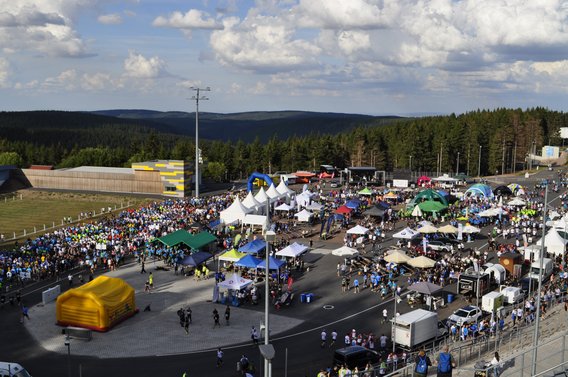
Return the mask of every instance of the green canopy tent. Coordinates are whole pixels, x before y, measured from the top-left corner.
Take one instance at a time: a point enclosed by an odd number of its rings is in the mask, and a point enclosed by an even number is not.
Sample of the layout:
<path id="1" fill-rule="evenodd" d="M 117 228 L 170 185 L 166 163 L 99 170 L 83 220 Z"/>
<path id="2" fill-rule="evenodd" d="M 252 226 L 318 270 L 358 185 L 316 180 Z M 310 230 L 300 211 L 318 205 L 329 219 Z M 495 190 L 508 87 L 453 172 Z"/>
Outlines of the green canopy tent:
<path id="1" fill-rule="evenodd" d="M 372 191 L 369 188 L 365 187 L 365 188 L 359 191 L 358 194 L 361 195 L 370 195 L 368 196 L 372 195 Z"/>
<path id="2" fill-rule="evenodd" d="M 154 241 L 158 241 L 165 245 L 169 247 L 173 247 L 182 244 L 189 246 L 190 239 L 194 236 L 184 229 L 179 230 L 175 231 L 164 236 L 159 238 L 154 239 Z"/>
<path id="3" fill-rule="evenodd" d="M 192 235 L 187 244 L 191 249 L 197 250 L 201 249 L 217 240 L 217 238 L 211 234 L 207 232 L 201 232 L 195 235 Z"/>
<path id="4" fill-rule="evenodd" d="M 435 190 L 431 189 L 427 189 L 422 191 L 418 193 L 412 201 L 411 204 L 416 204 L 420 203 L 424 201 L 428 202 L 429 201 L 434 201 L 439 202 L 445 206 L 448 206 L 449 204 L 446 197 Z"/>
<path id="5" fill-rule="evenodd" d="M 435 201 L 426 201 L 418 204 L 418 205 L 422 212 L 439 212 L 444 211 L 448 207 L 443 204 L 439 202 Z"/>

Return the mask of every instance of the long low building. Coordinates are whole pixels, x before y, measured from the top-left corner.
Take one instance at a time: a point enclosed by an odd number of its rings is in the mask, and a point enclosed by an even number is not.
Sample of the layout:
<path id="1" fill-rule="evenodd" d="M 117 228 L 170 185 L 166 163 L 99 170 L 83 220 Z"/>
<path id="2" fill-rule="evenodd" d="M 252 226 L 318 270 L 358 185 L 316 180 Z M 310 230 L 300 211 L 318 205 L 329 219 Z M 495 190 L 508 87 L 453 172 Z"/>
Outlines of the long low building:
<path id="1" fill-rule="evenodd" d="M 194 176 L 188 163 L 182 160 L 154 160 L 137 163 L 133 163 L 131 168 L 83 166 L 74 168 L 58 169 L 32 168 L 12 171 L 13 177 L 29 187 L 44 189 L 54 189 L 76 191 L 89 191 L 121 193 L 161 195 L 171 197 L 183 197 L 190 196 Z"/>

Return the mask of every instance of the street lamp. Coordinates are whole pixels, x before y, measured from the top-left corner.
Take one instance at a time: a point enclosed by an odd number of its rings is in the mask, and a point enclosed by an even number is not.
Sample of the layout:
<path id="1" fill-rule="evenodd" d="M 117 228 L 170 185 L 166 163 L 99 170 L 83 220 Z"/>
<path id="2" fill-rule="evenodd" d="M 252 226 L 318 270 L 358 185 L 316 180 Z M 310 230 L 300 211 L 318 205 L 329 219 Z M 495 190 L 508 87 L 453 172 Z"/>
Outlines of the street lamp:
<path id="1" fill-rule="evenodd" d="M 481 157 L 482 145 L 479 145 L 479 149 L 478 166 L 478 177 L 481 177 L 480 171 L 482 170 L 480 170 L 481 164 Z"/>
<path id="2" fill-rule="evenodd" d="M 195 131 L 195 197 L 198 198 L 199 196 L 199 159 L 200 155 L 199 150 L 198 134 L 199 124 L 199 100 L 206 100 L 210 99 L 204 96 L 200 96 L 200 91 L 210 91 L 210 87 L 203 88 L 195 87 L 191 87 L 192 90 L 196 91 L 196 95 L 191 98 L 191 99 L 196 101 Z"/>
<path id="3" fill-rule="evenodd" d="M 65 337 L 65 341 L 64 343 L 67 348 L 68 352 L 68 377 L 71 377 L 72 375 L 71 367 L 71 363 L 70 344 L 70 339 L 68 335 Z"/>
<path id="4" fill-rule="evenodd" d="M 270 272 L 269 261 L 271 249 L 271 243 L 275 241 L 276 237 L 276 232 L 269 230 L 265 231 L 266 251 L 266 265 L 265 288 L 265 329 L 264 344 L 261 348 L 261 352 L 265 358 L 264 367 L 264 377 L 271 377 L 271 361 L 274 356 L 274 350 L 269 343 L 269 276 Z M 269 203 L 268 199 L 266 203 Z M 267 224 L 267 230 L 269 225 Z M 266 206 L 269 207 L 269 204 Z"/>
<path id="5" fill-rule="evenodd" d="M 396 351 L 396 335 L 397 307 L 397 303 L 398 303 L 400 299 L 395 288 L 393 296 L 394 296 L 394 311 L 393 320 L 392 341 L 392 352 L 395 353 Z"/>

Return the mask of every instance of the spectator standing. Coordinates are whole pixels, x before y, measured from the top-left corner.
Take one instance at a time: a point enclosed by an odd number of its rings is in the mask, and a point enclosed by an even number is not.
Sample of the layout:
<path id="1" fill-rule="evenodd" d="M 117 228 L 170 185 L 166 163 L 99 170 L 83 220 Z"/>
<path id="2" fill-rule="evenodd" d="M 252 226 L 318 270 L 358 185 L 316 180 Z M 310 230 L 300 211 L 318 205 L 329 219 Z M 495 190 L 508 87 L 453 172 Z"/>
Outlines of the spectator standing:
<path id="1" fill-rule="evenodd" d="M 225 311 L 225 317 L 227 327 L 229 325 L 230 317 L 230 308 L 228 304 Z"/>
<path id="2" fill-rule="evenodd" d="M 437 367 L 437 377 L 451 377 L 454 366 L 455 368 L 455 363 L 453 357 L 449 351 L 449 347 L 446 345 L 444 345 L 436 361 Z"/>
<path id="3" fill-rule="evenodd" d="M 223 352 L 221 348 L 218 348 L 217 353 L 216 351 L 217 357 L 216 366 L 218 367 L 222 366 L 223 362 Z"/>
<path id="4" fill-rule="evenodd" d="M 420 350 L 418 354 L 418 357 L 416 361 L 415 374 L 413 374 L 417 377 L 426 377 L 428 374 L 428 369 L 432 364 L 430 358 L 426 355 L 424 350 Z"/>

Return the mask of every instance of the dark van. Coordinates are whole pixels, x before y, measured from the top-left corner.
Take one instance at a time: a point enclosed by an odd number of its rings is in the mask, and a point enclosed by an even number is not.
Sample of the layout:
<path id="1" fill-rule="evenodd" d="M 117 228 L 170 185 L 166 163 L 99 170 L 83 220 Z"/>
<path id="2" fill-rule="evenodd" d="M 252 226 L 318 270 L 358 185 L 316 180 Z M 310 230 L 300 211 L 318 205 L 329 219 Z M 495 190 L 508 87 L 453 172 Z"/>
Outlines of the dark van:
<path id="1" fill-rule="evenodd" d="M 352 369 L 356 367 L 360 369 L 365 367 L 368 362 L 375 364 L 379 362 L 380 358 L 379 354 L 375 351 L 366 348 L 361 346 L 350 346 L 348 347 L 342 348 L 335 351 L 333 359 L 333 364 L 339 366 L 343 365 L 347 365 L 348 368 Z"/>

